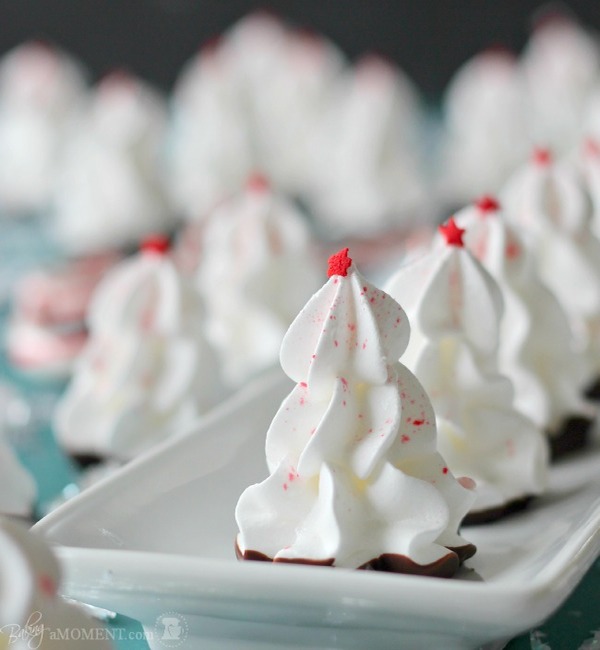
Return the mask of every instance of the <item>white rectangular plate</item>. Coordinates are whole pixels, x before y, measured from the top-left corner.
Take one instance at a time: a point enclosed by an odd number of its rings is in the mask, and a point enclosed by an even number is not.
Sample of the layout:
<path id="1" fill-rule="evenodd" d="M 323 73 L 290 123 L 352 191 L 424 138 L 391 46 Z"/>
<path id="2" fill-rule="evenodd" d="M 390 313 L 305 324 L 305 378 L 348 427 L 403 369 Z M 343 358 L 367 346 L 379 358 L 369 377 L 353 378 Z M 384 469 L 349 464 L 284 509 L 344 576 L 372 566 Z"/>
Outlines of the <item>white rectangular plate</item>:
<path id="1" fill-rule="evenodd" d="M 233 513 L 237 498 L 246 486 L 265 477 L 264 434 L 279 404 L 291 385 L 279 372 L 256 381 L 201 422 L 184 437 L 168 443 L 75 498 L 39 522 L 34 529 L 56 544 L 65 569 L 64 595 L 138 619 L 146 627 L 152 648 L 165 648 L 165 641 L 154 641 L 157 618 L 174 611 L 185 623 L 187 641 L 176 647 L 249 649 L 266 648 L 400 648 L 473 648 L 506 640 L 542 622 L 566 599 L 600 551 L 600 450 L 599 446 L 552 467 L 549 493 L 523 513 L 494 524 L 466 529 L 464 536 L 478 546 L 478 552 L 458 579 L 451 580 L 326 568 L 236 561 L 233 548 L 236 529 Z"/>

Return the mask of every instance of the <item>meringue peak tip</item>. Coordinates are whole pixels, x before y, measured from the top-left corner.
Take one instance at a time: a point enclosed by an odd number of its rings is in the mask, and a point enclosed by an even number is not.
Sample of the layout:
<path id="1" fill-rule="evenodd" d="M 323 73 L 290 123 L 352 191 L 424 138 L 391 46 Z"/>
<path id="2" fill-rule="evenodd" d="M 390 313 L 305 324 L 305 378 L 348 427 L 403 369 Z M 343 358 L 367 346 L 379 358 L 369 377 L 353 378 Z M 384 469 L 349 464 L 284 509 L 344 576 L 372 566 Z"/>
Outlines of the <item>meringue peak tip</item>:
<path id="1" fill-rule="evenodd" d="M 220 34 L 216 34 L 209 37 L 202 42 L 199 47 L 199 53 L 206 55 L 210 55 L 216 53 L 219 49 L 223 42 L 223 36 Z"/>
<path id="2" fill-rule="evenodd" d="M 352 264 L 352 258 L 348 257 L 349 249 L 347 246 L 329 257 L 328 264 L 328 277 L 337 276 L 347 277 L 348 270 Z"/>
<path id="3" fill-rule="evenodd" d="M 513 49 L 510 48 L 506 43 L 500 42 L 493 42 L 483 50 L 483 54 L 490 56 L 503 58 L 509 61 L 513 62 L 517 62 L 517 56 Z"/>
<path id="4" fill-rule="evenodd" d="M 482 214 L 487 214 L 499 211 L 501 206 L 498 200 L 494 196 L 490 195 L 482 195 L 475 203 L 475 205 L 479 210 Z"/>
<path id="5" fill-rule="evenodd" d="M 578 27 L 578 21 L 569 9 L 565 6 L 552 6 L 535 13 L 532 20 L 532 28 L 534 33 L 557 27 Z"/>
<path id="6" fill-rule="evenodd" d="M 42 36 L 38 36 L 27 41 L 26 46 L 31 50 L 36 50 L 43 53 L 52 55 L 56 54 L 57 50 L 57 46 L 50 40 Z"/>
<path id="7" fill-rule="evenodd" d="M 532 156 L 532 160 L 535 165 L 542 167 L 550 165 L 552 162 L 552 153 L 549 148 L 540 147 L 536 147 L 533 151 Z"/>
<path id="8" fill-rule="evenodd" d="M 166 255 L 170 249 L 170 243 L 169 238 L 161 234 L 153 234 L 145 238 L 140 245 L 140 251 L 145 254 Z"/>
<path id="9" fill-rule="evenodd" d="M 454 217 L 450 217 L 444 224 L 438 226 L 438 230 L 444 238 L 447 245 L 462 248 L 464 247 L 463 236 L 466 230 L 461 228 L 456 224 Z"/>
<path id="10" fill-rule="evenodd" d="M 320 46 L 322 43 L 322 38 L 320 34 L 313 28 L 309 26 L 305 25 L 297 26 L 292 28 L 292 35 L 299 40 L 308 45 L 313 45 Z"/>
<path id="11" fill-rule="evenodd" d="M 360 72 L 367 72 L 376 71 L 384 73 L 392 73 L 394 69 L 394 63 L 392 58 L 388 55 L 378 50 L 372 49 L 362 54 L 356 62 L 356 69 Z"/>
<path id="12" fill-rule="evenodd" d="M 99 84 L 103 87 L 115 85 L 126 85 L 134 83 L 134 75 L 127 67 L 121 66 L 111 68 L 106 71 L 99 80 Z"/>
<path id="13" fill-rule="evenodd" d="M 259 171 L 255 171 L 249 175 L 246 181 L 246 190 L 253 193 L 264 193 L 269 191 L 272 185 L 266 175 Z"/>

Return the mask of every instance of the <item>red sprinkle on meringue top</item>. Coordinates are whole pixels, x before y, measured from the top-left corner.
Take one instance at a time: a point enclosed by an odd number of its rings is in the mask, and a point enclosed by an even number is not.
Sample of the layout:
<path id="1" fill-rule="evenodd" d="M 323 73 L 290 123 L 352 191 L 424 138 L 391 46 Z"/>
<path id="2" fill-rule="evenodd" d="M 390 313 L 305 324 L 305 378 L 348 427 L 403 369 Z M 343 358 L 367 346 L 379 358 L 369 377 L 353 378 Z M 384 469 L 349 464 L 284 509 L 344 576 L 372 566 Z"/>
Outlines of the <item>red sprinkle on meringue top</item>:
<path id="1" fill-rule="evenodd" d="M 170 246 L 169 239 L 163 235 L 155 234 L 156 235 L 151 235 L 142 241 L 140 249 L 143 253 L 148 253 L 162 255 L 166 254 L 169 250 Z"/>
<path id="2" fill-rule="evenodd" d="M 260 172 L 256 171 L 250 175 L 247 179 L 246 184 L 246 188 L 249 192 L 258 193 L 263 193 L 269 191 L 270 187 L 270 183 L 268 179 L 265 175 Z"/>
<path id="3" fill-rule="evenodd" d="M 546 10 L 535 14 L 533 20 L 533 31 L 539 31 L 550 27 L 563 25 L 566 26 L 575 25 L 574 20 L 563 10 L 559 7 L 551 6 Z"/>
<path id="4" fill-rule="evenodd" d="M 315 46 L 320 47 L 322 44 L 322 40 L 319 34 L 313 29 L 307 26 L 301 26 L 293 29 L 293 35 L 300 41 L 309 46 Z"/>
<path id="5" fill-rule="evenodd" d="M 512 50 L 505 44 L 500 42 L 496 42 L 490 44 L 483 52 L 484 54 L 496 57 L 502 57 L 507 59 L 510 61 L 516 61 L 517 57 L 513 50 Z"/>
<path id="6" fill-rule="evenodd" d="M 109 90 L 119 88 L 133 88 L 136 82 L 130 71 L 123 67 L 117 67 L 106 72 L 99 82 L 99 88 L 102 90 Z"/>
<path id="7" fill-rule="evenodd" d="M 352 260 L 348 255 L 349 248 L 344 248 L 330 257 L 328 261 L 329 266 L 328 269 L 328 277 L 331 277 L 335 275 L 346 277 L 348 269 L 352 265 Z"/>
<path id="8" fill-rule="evenodd" d="M 543 148 L 535 148 L 532 155 L 533 161 L 536 165 L 543 166 L 549 165 L 552 161 L 552 155 L 549 149 Z"/>
<path id="9" fill-rule="evenodd" d="M 493 196 L 489 195 L 485 195 L 476 201 L 476 206 L 482 213 L 497 212 L 500 208 L 500 204 Z"/>
<path id="10" fill-rule="evenodd" d="M 210 37 L 203 41 L 199 49 L 202 54 L 209 55 L 215 54 L 221 45 L 223 40 L 221 35 L 217 34 Z"/>
<path id="11" fill-rule="evenodd" d="M 463 237 L 465 230 L 458 227 L 453 217 L 450 217 L 446 223 L 438 227 L 439 232 L 443 235 L 448 246 L 464 247 Z"/>

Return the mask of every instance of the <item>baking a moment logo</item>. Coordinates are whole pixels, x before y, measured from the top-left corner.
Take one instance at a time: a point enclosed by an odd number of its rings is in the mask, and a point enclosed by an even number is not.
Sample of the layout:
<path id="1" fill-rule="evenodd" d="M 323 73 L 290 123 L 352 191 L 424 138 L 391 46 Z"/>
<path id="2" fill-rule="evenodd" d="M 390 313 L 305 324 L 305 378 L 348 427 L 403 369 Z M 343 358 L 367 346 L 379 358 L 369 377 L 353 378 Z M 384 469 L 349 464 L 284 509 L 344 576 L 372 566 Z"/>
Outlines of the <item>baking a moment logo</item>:
<path id="1" fill-rule="evenodd" d="M 110 641 L 141 640 L 152 641 L 154 648 L 177 648 L 183 646 L 188 637 L 188 626 L 185 617 L 178 613 L 169 611 L 158 616 L 155 623 L 154 629 L 134 630 L 116 626 L 104 627 L 100 626 L 57 628 L 44 625 L 42 612 L 36 611 L 31 614 L 24 624 L 8 624 L 0 627 L 0 650 L 10 650 L 15 647 L 21 650 L 39 650 L 45 647 L 44 641 L 49 641 L 55 643 L 64 642 L 70 648 L 70 642 L 97 641 Z"/>
<path id="2" fill-rule="evenodd" d="M 186 619 L 180 614 L 176 612 L 167 612 L 158 616 L 155 623 L 155 630 L 154 641 L 166 648 L 175 648 L 180 646 L 186 641 L 188 634 L 188 629 Z"/>

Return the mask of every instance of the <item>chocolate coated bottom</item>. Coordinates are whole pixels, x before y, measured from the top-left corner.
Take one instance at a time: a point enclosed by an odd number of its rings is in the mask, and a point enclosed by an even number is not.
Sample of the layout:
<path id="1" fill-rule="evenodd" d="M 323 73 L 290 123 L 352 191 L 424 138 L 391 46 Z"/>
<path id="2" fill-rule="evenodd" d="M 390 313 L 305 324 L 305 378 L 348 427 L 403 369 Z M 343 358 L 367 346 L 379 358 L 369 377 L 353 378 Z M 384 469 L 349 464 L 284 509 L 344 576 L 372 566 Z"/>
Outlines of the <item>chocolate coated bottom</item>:
<path id="1" fill-rule="evenodd" d="M 600 400 L 600 377 L 598 377 L 584 390 L 584 394 L 588 399 L 593 400 Z"/>
<path id="2" fill-rule="evenodd" d="M 525 496 L 502 505 L 484 510 L 468 513 L 463 521 L 463 525 L 478 525 L 492 522 L 509 515 L 525 509 L 533 498 L 532 496 Z"/>
<path id="3" fill-rule="evenodd" d="M 549 437 L 550 451 L 551 461 L 555 460 L 583 448 L 588 445 L 593 420 L 579 415 L 575 415 L 569 417 L 564 420 L 559 430 L 557 435 Z"/>
<path id="4" fill-rule="evenodd" d="M 99 464 L 106 459 L 98 455 L 92 454 L 71 454 L 70 457 L 82 470 Z"/>
<path id="5" fill-rule="evenodd" d="M 469 544 L 462 547 L 449 548 L 449 553 L 435 562 L 427 565 L 419 565 L 406 556 L 397 554 L 383 554 L 356 568 L 360 570 L 371 570 L 433 577 L 450 578 L 454 575 L 462 563 L 476 552 L 476 546 Z M 312 560 L 303 558 L 295 559 L 273 559 L 260 552 L 251 550 L 241 551 L 236 538 L 235 547 L 236 557 L 241 560 L 260 561 L 280 563 L 288 563 L 318 566 L 333 566 L 335 559 L 331 558 L 324 560 Z"/>

